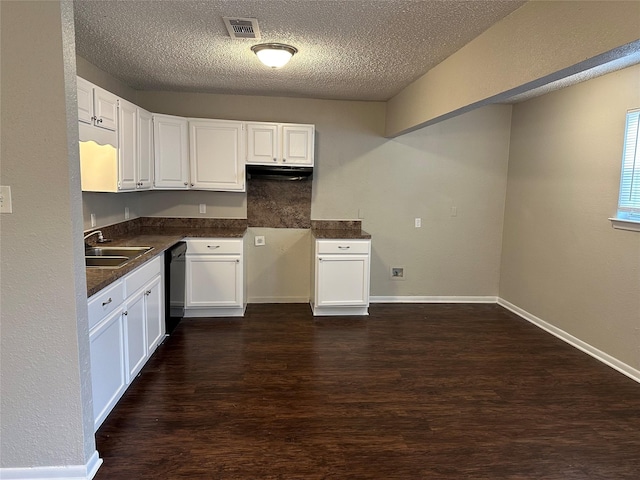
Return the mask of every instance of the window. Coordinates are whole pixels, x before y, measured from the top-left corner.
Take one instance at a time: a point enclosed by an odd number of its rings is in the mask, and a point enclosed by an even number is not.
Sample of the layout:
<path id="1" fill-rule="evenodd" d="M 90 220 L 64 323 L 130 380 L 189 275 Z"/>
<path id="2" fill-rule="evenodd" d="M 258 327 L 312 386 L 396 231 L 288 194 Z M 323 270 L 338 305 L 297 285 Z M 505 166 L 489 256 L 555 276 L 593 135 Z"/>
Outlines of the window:
<path id="1" fill-rule="evenodd" d="M 614 227 L 640 230 L 640 144 L 639 140 L 640 130 L 640 109 L 635 109 L 627 112 L 621 173 L 620 187 L 617 217 L 613 219 Z M 623 223 L 627 225 L 616 225 L 616 221 L 618 224 Z M 639 225 L 628 225 L 635 223 Z"/>

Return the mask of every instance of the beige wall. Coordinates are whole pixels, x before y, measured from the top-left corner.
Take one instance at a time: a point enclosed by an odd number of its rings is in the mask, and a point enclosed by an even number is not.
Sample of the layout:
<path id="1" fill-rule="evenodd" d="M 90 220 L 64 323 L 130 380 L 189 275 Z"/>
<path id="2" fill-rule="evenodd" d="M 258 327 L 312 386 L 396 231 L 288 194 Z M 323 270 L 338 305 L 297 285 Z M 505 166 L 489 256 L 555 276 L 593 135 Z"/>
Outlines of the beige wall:
<path id="1" fill-rule="evenodd" d="M 1 388 L 0 467 L 8 468 L 85 465 L 95 450 L 93 431 L 85 270 L 82 248 L 82 226 L 75 76 L 75 62 L 72 3 L 52 1 L 32 2 L 4 2 L 0 3 L 1 21 L 1 122 L 2 184 L 12 187 L 13 214 L 2 214 L 1 244 L 2 274 L 0 281 L 1 302 L 0 373 Z"/>
<path id="2" fill-rule="evenodd" d="M 316 125 L 316 163 L 313 182 L 312 219 L 355 219 L 363 216 L 363 228 L 372 234 L 371 294 L 375 296 L 497 296 L 498 279 L 507 167 L 511 106 L 489 106 L 394 140 L 382 138 L 385 108 L 383 103 L 160 92 L 137 92 L 140 105 L 155 112 L 177 115 L 229 119 L 312 123 Z M 140 215 L 196 216 L 199 200 L 211 196 L 211 192 L 155 192 L 139 193 Z M 299 296 L 299 283 L 289 281 L 290 275 L 278 277 L 276 286 L 259 289 L 255 271 L 249 271 L 249 297 L 264 299 L 268 292 L 275 298 Z M 246 216 L 246 205 L 237 200 L 246 196 L 236 193 L 218 193 L 215 201 L 222 216 L 241 217 Z M 296 255 L 280 258 L 277 250 L 251 248 L 248 253 L 248 265 L 285 264 Z M 274 229 L 269 235 L 274 245 L 289 245 L 289 231 Z M 391 281 L 389 273 L 390 266 L 405 266 L 406 281 Z M 309 263 L 301 257 L 297 263 L 310 276 Z M 423 217 L 422 229 L 414 229 L 414 217 Z M 451 206 L 458 208 L 458 217 L 450 217 Z"/>
<path id="3" fill-rule="evenodd" d="M 640 369 L 640 234 L 613 229 L 607 219 L 616 213 L 625 116 L 626 109 L 640 107 L 640 66 L 635 66 L 514 106 L 513 113 L 510 158 L 500 288 L 502 298 L 635 368 Z"/>
<path id="4" fill-rule="evenodd" d="M 386 122 L 386 136 L 395 136 L 487 103 L 496 97 L 501 99 L 610 61 L 637 51 L 639 37 L 640 1 L 558 1 L 529 1 L 528 2 L 415 81 L 389 101 Z M 635 48 L 618 48 L 636 41 Z"/>
<path id="5" fill-rule="evenodd" d="M 103 88 L 108 91 L 133 103 L 136 103 L 136 99 L 137 91 L 127 85 L 89 62 L 82 57 L 76 55 L 76 71 L 78 76 Z"/>

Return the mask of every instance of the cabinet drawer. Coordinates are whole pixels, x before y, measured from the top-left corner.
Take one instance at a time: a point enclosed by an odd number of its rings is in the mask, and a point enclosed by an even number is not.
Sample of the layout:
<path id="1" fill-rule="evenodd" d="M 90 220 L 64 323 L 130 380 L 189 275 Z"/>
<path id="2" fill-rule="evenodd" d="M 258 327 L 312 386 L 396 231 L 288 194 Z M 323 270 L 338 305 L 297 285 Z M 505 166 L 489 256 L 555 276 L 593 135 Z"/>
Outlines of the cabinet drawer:
<path id="1" fill-rule="evenodd" d="M 187 254 L 205 254 L 209 255 L 224 254 L 243 254 L 243 240 L 239 239 L 187 239 Z"/>
<path id="2" fill-rule="evenodd" d="M 156 276 L 161 273 L 162 264 L 161 262 L 162 256 L 159 256 L 154 259 L 149 261 L 138 268 L 124 278 L 126 296 L 129 296 L 141 288 Z"/>
<path id="3" fill-rule="evenodd" d="M 88 301 L 89 330 L 94 327 L 106 316 L 116 309 L 124 300 L 124 286 L 121 280 L 102 290 L 91 297 Z"/>
<path id="4" fill-rule="evenodd" d="M 358 241 L 354 240 L 321 240 L 317 242 L 317 254 L 368 254 L 370 247 L 370 240 L 362 240 Z"/>

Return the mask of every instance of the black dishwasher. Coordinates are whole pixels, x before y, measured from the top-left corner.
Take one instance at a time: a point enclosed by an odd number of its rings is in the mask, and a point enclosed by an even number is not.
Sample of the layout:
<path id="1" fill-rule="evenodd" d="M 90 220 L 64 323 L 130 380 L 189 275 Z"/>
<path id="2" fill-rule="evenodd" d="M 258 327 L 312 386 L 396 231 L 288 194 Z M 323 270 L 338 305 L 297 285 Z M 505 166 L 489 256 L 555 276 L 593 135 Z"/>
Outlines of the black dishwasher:
<path id="1" fill-rule="evenodd" d="M 184 315 L 185 297 L 185 283 L 186 251 L 187 247 L 186 242 L 179 242 L 165 252 L 165 320 L 166 334 L 170 335 L 177 326 Z"/>

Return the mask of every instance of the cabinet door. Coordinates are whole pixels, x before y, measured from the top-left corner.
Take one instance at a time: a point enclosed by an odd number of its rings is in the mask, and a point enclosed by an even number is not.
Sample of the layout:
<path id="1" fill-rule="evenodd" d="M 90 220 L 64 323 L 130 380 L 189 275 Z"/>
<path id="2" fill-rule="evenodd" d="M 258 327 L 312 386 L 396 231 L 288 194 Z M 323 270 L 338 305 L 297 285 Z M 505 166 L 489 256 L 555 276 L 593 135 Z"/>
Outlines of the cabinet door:
<path id="1" fill-rule="evenodd" d="M 146 348 L 148 357 L 154 352 L 164 335 L 164 308 L 162 284 L 162 277 L 160 275 L 145 288 L 145 298 L 146 338 Z"/>
<path id="2" fill-rule="evenodd" d="M 118 97 L 98 87 L 94 87 L 94 113 L 96 117 L 94 124 L 101 128 L 112 131 L 116 131 L 117 127 Z"/>
<path id="3" fill-rule="evenodd" d="M 153 171 L 153 129 L 152 114 L 142 109 L 137 108 L 138 148 L 137 181 L 136 186 L 138 190 L 147 190 L 151 188 L 153 181 L 152 173 Z"/>
<path id="4" fill-rule="evenodd" d="M 209 120 L 191 120 L 189 124 L 190 132 L 190 145 L 191 188 L 225 191 L 244 191 L 244 147 L 243 127 L 242 122 Z"/>
<path id="5" fill-rule="evenodd" d="M 242 306 L 243 302 L 242 275 L 243 270 L 241 257 L 224 255 L 197 255 L 195 256 L 187 256 L 186 267 L 186 287 L 187 291 L 186 306 L 191 307 Z"/>
<path id="6" fill-rule="evenodd" d="M 120 98 L 119 103 L 118 156 L 119 160 L 118 179 L 118 190 L 122 191 L 135 190 L 137 185 L 136 175 L 138 155 L 137 111 L 137 107 L 133 104 Z"/>
<path id="7" fill-rule="evenodd" d="M 93 122 L 93 85 L 89 82 L 77 76 L 77 90 L 78 112 L 78 120 L 83 123 L 90 124 Z"/>
<path id="8" fill-rule="evenodd" d="M 247 123 L 247 163 L 260 164 L 272 164 L 278 162 L 279 148 L 278 125 L 269 123 Z"/>
<path id="9" fill-rule="evenodd" d="M 187 127 L 188 123 L 185 118 L 162 115 L 153 115 L 153 133 L 155 168 L 154 188 L 183 189 L 188 189 L 188 138 Z"/>
<path id="10" fill-rule="evenodd" d="M 90 333 L 90 349 L 94 420 L 94 428 L 97 429 L 120 397 L 126 388 L 125 369 L 124 337 L 122 316 L 123 308 L 118 308 L 105 320 Z"/>
<path id="11" fill-rule="evenodd" d="M 282 132 L 283 144 L 282 151 L 282 163 L 298 165 L 313 166 L 314 160 L 314 125 L 282 125 Z"/>
<path id="12" fill-rule="evenodd" d="M 369 257 L 365 255 L 317 255 L 316 260 L 316 306 L 369 306 Z"/>
<path id="13" fill-rule="evenodd" d="M 145 327 L 145 295 L 141 293 L 127 301 L 123 315 L 125 328 L 125 334 L 127 377 L 127 385 L 131 382 L 142 368 L 146 361 L 147 355 Z"/>

